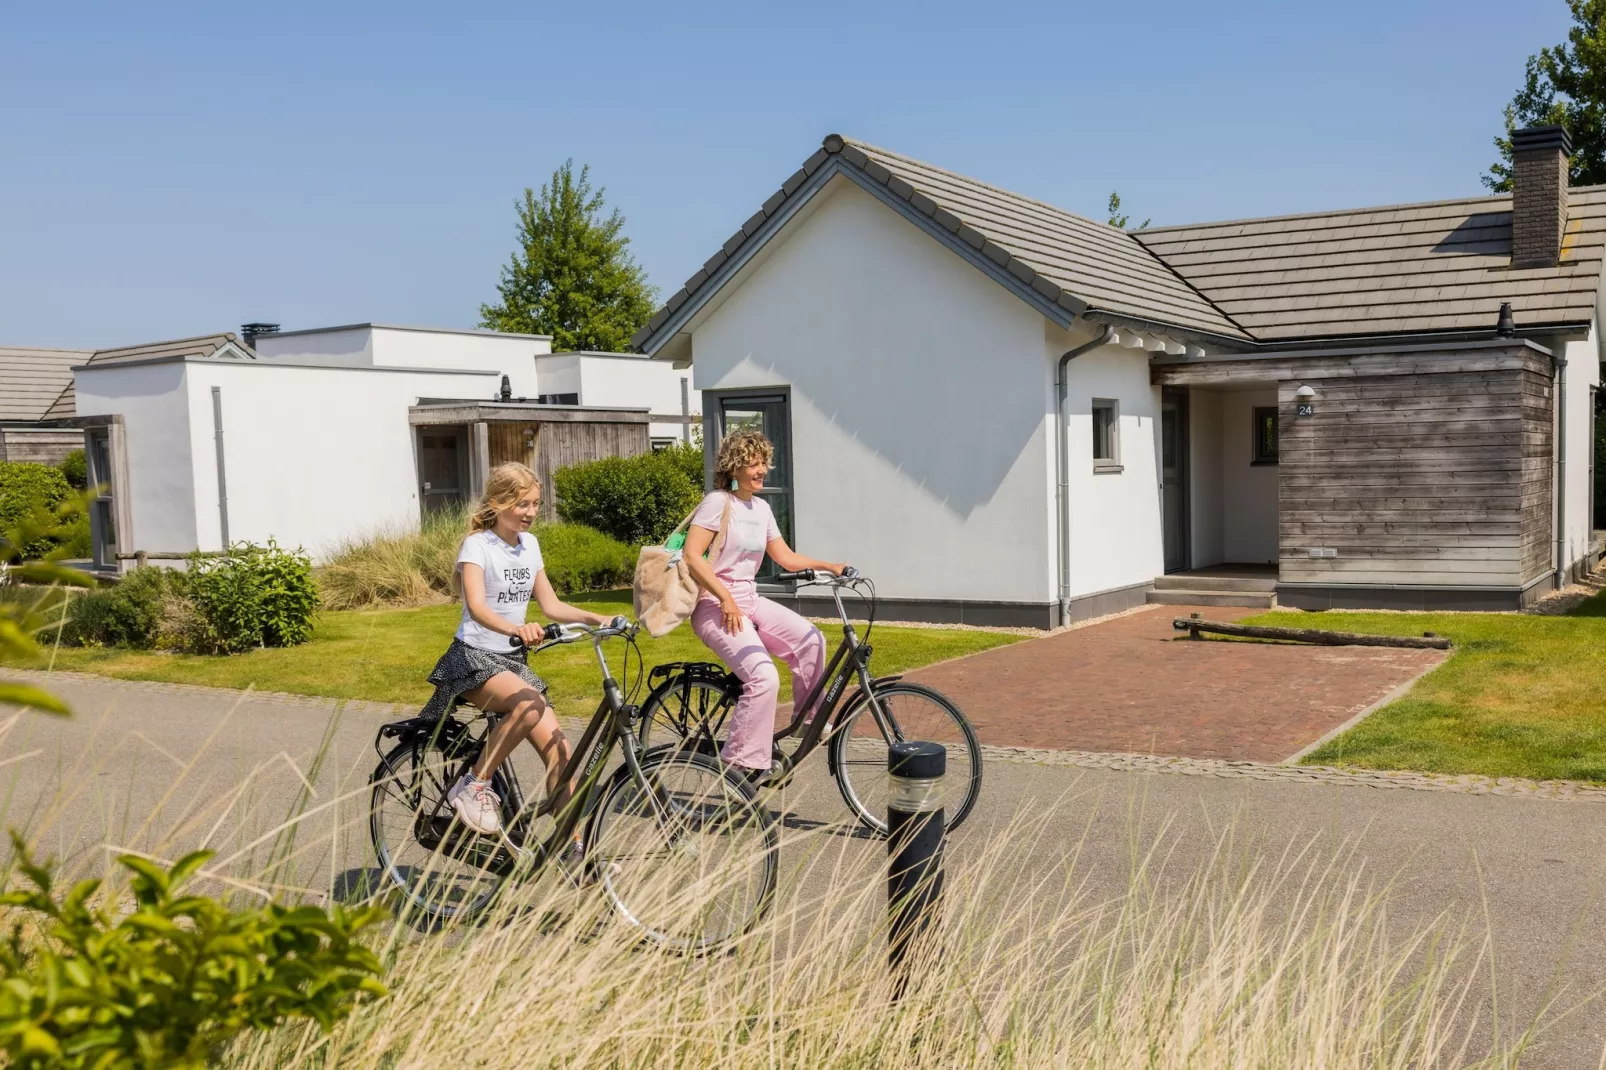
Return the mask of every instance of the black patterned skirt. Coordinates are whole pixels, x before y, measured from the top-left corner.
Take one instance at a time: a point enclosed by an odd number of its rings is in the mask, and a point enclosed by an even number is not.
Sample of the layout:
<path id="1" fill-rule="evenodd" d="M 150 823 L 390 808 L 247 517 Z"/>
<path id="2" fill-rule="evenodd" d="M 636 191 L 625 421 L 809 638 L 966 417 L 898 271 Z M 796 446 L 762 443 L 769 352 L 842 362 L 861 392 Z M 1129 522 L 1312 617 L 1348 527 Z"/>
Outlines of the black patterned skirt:
<path id="1" fill-rule="evenodd" d="M 528 668 L 525 650 L 500 652 L 482 649 L 455 639 L 439 660 L 427 680 L 435 686 L 435 692 L 420 712 L 421 717 L 434 720 L 449 714 L 465 693 L 479 688 L 499 673 L 511 672 L 544 695 L 548 685 Z"/>

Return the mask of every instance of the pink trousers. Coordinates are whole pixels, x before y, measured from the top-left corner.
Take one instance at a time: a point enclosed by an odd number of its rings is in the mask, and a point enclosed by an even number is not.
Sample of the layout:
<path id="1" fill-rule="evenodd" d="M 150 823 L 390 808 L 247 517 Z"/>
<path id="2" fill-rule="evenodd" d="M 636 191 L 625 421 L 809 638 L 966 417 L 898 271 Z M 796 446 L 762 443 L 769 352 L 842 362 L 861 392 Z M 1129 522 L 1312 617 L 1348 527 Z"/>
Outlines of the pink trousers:
<path id="1" fill-rule="evenodd" d="M 793 672 L 793 695 L 801 700 L 821 677 L 825 664 L 825 639 L 820 630 L 793 611 L 758 595 L 752 585 L 733 586 L 731 594 L 744 615 L 741 630 L 734 634 L 724 631 L 719 603 L 706 599 L 699 600 L 690 619 L 695 634 L 741 679 L 744 691 L 732 714 L 722 755 L 726 762 L 749 769 L 769 769 L 771 764 L 780 676 L 771 656 L 779 656 Z"/>

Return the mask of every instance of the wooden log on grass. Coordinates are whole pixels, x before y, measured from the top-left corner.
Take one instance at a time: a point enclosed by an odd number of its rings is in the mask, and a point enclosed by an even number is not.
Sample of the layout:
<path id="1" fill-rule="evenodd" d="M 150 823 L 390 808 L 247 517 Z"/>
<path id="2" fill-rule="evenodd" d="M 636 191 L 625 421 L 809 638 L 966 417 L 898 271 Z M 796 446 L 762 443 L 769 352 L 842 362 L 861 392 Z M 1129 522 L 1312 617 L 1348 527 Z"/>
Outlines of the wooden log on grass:
<path id="1" fill-rule="evenodd" d="M 1174 618 L 1173 629 L 1188 631 L 1190 639 L 1199 639 L 1202 632 L 1249 638 L 1268 639 L 1328 646 L 1345 646 L 1349 645 L 1405 648 L 1450 649 L 1450 640 L 1430 632 L 1418 637 L 1375 635 L 1308 629 L 1245 625 L 1211 621 L 1195 618 Z"/>

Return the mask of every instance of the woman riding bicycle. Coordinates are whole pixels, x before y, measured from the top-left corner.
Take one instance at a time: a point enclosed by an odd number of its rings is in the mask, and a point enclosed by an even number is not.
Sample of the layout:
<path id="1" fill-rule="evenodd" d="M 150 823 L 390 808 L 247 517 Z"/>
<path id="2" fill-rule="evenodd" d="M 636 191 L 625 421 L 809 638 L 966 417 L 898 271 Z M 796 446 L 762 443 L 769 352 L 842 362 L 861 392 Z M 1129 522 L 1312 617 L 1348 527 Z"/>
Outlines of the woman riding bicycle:
<path id="1" fill-rule="evenodd" d="M 695 633 L 742 680 L 742 694 L 732 714 L 722 758 L 755 779 L 770 769 L 780 679 L 771 655 L 782 657 L 793 672 L 794 694 L 805 695 L 824 673 L 826 643 L 822 633 L 800 615 L 758 594 L 755 576 L 766 554 L 784 571 L 815 569 L 840 575 L 847 566 L 806 557 L 792 550 L 781 535 L 769 506 L 756 492 L 762 489 L 773 457 L 773 445 L 758 431 L 742 430 L 727 436 L 720 444 L 715 463 L 714 490 L 705 497 L 693 515 L 684 548 L 691 573 L 702 590 L 690 620 Z M 719 552 L 712 560 L 704 557 L 720 531 L 726 532 Z"/>
<path id="2" fill-rule="evenodd" d="M 545 696 L 547 685 L 527 667 L 524 647 L 541 642 L 542 626 L 525 622 L 527 606 L 533 596 L 543 615 L 555 622 L 607 626 L 611 620 L 560 601 L 545 572 L 537 538 L 528 531 L 540 506 L 541 486 L 535 474 L 524 464 L 506 463 L 491 470 L 469 519 L 469 531 L 460 548 L 455 567 L 464 607 L 455 638 L 428 678 L 436 690 L 420 715 L 433 720 L 448 714 L 461 699 L 490 714 L 494 723 L 479 761 L 450 789 L 446 798 L 465 825 L 485 835 L 500 830 L 500 801 L 489 785 L 495 771 L 522 739 L 528 739 L 545 763 L 547 794 L 561 792 L 556 805 L 565 803 L 574 786 L 556 782 L 572 751 Z M 513 636 L 525 645 L 515 647 Z"/>

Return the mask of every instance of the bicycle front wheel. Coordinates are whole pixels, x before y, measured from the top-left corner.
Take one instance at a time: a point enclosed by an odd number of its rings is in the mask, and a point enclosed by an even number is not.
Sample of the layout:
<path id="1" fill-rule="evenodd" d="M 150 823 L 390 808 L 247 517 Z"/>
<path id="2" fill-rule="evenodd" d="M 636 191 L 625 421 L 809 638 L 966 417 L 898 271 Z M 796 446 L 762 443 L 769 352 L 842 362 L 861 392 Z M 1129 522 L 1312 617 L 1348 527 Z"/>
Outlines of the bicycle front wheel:
<path id="1" fill-rule="evenodd" d="M 948 751 L 944 784 L 945 827 L 952 831 L 966 819 L 979 795 L 982 777 L 982 755 L 973 728 L 956 705 L 938 691 L 914 683 L 901 681 L 877 686 L 874 692 L 883 712 L 878 715 L 867 695 L 861 692 L 842 715 L 841 723 L 831 738 L 829 754 L 830 769 L 849 808 L 863 824 L 884 836 L 888 831 L 886 812 L 890 789 L 886 766 L 890 743 L 917 740 L 938 743 Z"/>
<path id="2" fill-rule="evenodd" d="M 588 823 L 585 853 L 587 869 L 600 883 L 618 915 L 647 941 L 691 953 L 706 952 L 748 931 L 762 917 L 774 892 L 778 873 L 779 833 L 773 814 L 757 804 L 755 789 L 708 756 L 682 751 L 667 751 L 642 757 L 643 785 L 624 767 L 611 779 Z"/>

